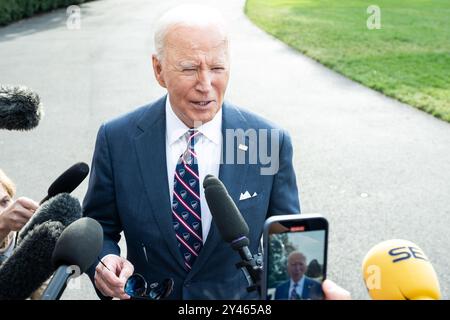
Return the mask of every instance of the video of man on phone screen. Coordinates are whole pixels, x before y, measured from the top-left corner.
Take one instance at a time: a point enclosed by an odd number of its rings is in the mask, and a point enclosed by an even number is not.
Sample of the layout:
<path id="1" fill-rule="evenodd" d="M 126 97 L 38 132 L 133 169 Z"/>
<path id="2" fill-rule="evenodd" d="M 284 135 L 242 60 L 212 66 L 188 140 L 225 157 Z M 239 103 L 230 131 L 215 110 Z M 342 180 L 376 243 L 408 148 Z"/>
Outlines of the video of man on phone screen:
<path id="1" fill-rule="evenodd" d="M 314 231 L 273 234 L 270 236 L 269 247 L 267 282 L 267 300 L 319 300 L 323 299 L 322 283 L 325 272 L 324 268 L 325 258 L 325 231 L 321 230 L 319 231 Z"/>

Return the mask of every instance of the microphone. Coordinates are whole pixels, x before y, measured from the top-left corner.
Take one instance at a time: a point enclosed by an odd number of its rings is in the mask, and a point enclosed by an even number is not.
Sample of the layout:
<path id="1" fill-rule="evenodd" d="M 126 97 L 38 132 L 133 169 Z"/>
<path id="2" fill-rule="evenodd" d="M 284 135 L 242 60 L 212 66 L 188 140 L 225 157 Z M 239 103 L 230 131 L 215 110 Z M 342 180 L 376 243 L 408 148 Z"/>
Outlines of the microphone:
<path id="1" fill-rule="evenodd" d="M 29 89 L 23 86 L 6 86 L 0 85 L 0 129 L 13 130 L 19 130 L 23 131 L 30 130 L 36 127 L 43 115 L 42 104 L 40 103 L 40 99 L 38 95 Z"/>
<path id="2" fill-rule="evenodd" d="M 374 246 L 366 255 L 362 264 L 363 277 L 369 294 L 374 300 L 436 300 L 441 299 L 441 294 L 438 279 L 434 269 L 432 265 L 422 250 L 415 244 L 406 240 L 395 239 L 382 242 Z"/>
<path id="3" fill-rule="evenodd" d="M 212 175 L 207 175 L 202 183 L 205 190 L 205 197 L 214 221 L 220 232 L 223 239 L 230 244 L 233 249 L 238 252 L 243 261 L 235 265 L 239 268 L 242 268 L 249 284 L 248 291 L 252 291 L 256 289 L 260 292 L 260 284 L 262 269 L 262 260 L 261 255 L 253 256 L 248 247 L 249 243 L 248 235 L 249 233 L 249 228 L 234 202 L 221 181 Z"/>
<path id="4" fill-rule="evenodd" d="M 0 300 L 22 300 L 26 299 L 35 291 L 51 276 L 54 270 L 51 262 L 51 258 L 57 241 L 64 229 L 64 225 L 56 221 L 48 221 L 32 229 L 15 250 L 13 254 L 0 266 Z"/>
<path id="5" fill-rule="evenodd" d="M 70 193 L 78 187 L 83 181 L 89 173 L 89 167 L 85 162 L 80 162 L 75 164 L 68 169 L 57 178 L 51 185 L 48 190 L 48 194 L 45 198 L 41 200 L 40 205 L 52 197 L 58 194 L 63 193 Z"/>
<path id="6" fill-rule="evenodd" d="M 66 193 L 62 193 L 54 197 L 40 206 L 36 212 L 28 222 L 22 229 L 19 234 L 18 239 L 19 242 L 24 240 L 28 233 L 38 225 L 48 221 L 58 221 L 65 227 L 66 227 L 82 216 L 81 211 L 81 205 L 77 199 Z"/>
<path id="7" fill-rule="evenodd" d="M 65 289 L 67 281 L 74 271 L 73 266 L 78 266 L 80 272 L 79 275 L 83 273 L 92 265 L 99 255 L 103 246 L 103 230 L 100 224 L 92 218 L 84 217 L 74 222 L 65 229 L 57 242 L 51 259 L 53 266 L 57 269 L 53 277 L 50 281 L 48 286 L 42 295 L 41 300 L 58 300 L 61 296 Z"/>

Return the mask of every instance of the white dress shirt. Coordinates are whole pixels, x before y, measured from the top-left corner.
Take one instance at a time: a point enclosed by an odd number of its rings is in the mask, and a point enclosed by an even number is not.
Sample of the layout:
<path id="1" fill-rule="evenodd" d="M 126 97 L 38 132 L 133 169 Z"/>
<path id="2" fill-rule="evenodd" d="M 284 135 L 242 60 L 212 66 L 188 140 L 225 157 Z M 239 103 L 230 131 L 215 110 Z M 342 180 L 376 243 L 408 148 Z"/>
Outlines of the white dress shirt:
<path id="1" fill-rule="evenodd" d="M 303 295 L 302 297 L 303 291 L 305 280 L 305 276 L 302 276 L 301 280 L 299 281 L 297 286 L 296 289 L 297 295 L 303 299 Z M 288 299 L 291 299 L 291 294 L 294 287 L 295 282 L 291 279 L 290 282 L 290 286 L 288 294 L 289 294 Z"/>
<path id="2" fill-rule="evenodd" d="M 219 173 L 222 144 L 222 110 L 219 110 L 212 120 L 195 129 L 201 133 L 199 138 L 194 147 L 197 157 L 200 182 L 201 216 L 202 226 L 202 237 L 203 243 L 205 243 L 211 224 L 212 216 L 206 201 L 203 186 L 203 181 L 206 175 L 211 174 L 217 177 Z M 175 169 L 181 154 L 185 152 L 187 148 L 187 138 L 184 136 L 189 129 L 176 115 L 173 110 L 169 100 L 169 96 L 166 97 L 166 149 L 167 173 L 171 204 L 173 197 L 173 185 Z"/>

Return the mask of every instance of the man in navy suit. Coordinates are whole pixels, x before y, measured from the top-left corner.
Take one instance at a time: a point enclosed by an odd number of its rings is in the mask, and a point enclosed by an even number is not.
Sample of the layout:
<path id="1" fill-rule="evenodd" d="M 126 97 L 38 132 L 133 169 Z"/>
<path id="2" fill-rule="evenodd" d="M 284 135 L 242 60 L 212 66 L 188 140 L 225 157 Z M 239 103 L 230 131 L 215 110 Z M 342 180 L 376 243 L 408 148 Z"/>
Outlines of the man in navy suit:
<path id="1" fill-rule="evenodd" d="M 321 285 L 320 283 L 306 276 L 305 273 L 307 269 L 307 257 L 300 252 L 294 251 L 289 254 L 287 261 L 287 272 L 290 278 L 289 280 L 277 286 L 275 294 L 275 300 L 287 299 L 291 300 L 310 299 L 316 300 L 324 298 Z"/>
<path id="2" fill-rule="evenodd" d="M 159 84 L 166 89 L 168 94 L 156 101 L 102 125 L 98 132 L 88 189 L 83 205 L 84 214 L 100 222 L 104 231 L 104 246 L 100 257 L 103 263 L 94 264 L 88 272 L 100 297 L 131 298 L 123 291 L 126 281 L 134 272 L 143 275 L 149 283 L 169 278 L 174 279 L 174 289 L 169 299 L 248 299 L 257 298 L 256 292 L 248 293 L 246 278 L 235 266 L 240 257 L 222 239 L 214 223 L 205 199 L 202 181 L 207 174 L 219 176 L 250 228 L 250 251 L 257 252 L 264 222 L 269 215 L 277 214 L 300 213 L 300 208 L 296 180 L 292 162 L 293 151 L 290 137 L 287 132 L 257 115 L 224 101 L 224 96 L 229 77 L 228 37 L 222 19 L 217 11 L 199 6 L 183 6 L 171 10 L 161 18 L 155 33 L 155 53 L 152 57 L 154 73 Z M 126 238 L 127 258 L 121 257 L 118 244 L 122 230 Z"/>

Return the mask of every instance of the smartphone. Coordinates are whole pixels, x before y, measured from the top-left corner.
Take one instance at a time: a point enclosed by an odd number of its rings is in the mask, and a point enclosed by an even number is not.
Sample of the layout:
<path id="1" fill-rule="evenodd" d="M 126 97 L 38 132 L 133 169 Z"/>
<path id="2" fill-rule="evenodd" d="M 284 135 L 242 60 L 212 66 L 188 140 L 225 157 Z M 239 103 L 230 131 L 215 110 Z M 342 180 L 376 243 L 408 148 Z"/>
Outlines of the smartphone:
<path id="1" fill-rule="evenodd" d="M 291 214 L 273 216 L 267 219 L 265 223 L 263 237 L 264 254 L 263 277 L 261 284 L 261 292 L 263 299 L 272 300 L 321 300 L 325 298 L 322 288 L 322 283 L 326 278 L 328 233 L 328 222 L 324 217 L 318 214 Z"/>

